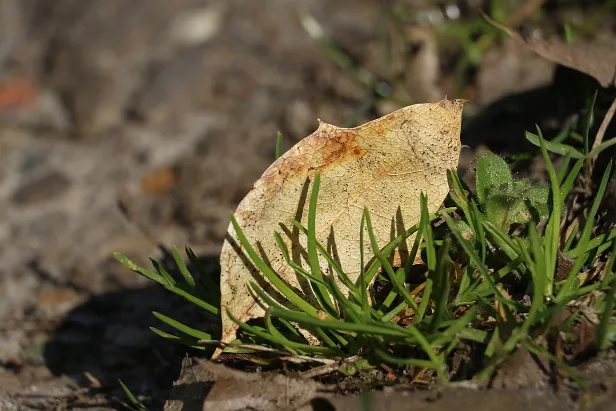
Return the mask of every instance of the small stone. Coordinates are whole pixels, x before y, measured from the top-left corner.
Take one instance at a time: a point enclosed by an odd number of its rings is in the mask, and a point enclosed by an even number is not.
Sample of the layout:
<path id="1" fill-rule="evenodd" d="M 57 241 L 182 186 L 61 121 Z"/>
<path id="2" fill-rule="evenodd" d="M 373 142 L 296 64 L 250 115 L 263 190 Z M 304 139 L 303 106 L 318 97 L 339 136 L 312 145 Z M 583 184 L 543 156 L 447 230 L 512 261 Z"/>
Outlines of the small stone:
<path id="1" fill-rule="evenodd" d="M 184 46 L 197 46 L 202 44 L 213 38 L 220 30 L 222 25 L 223 10 L 217 6 L 210 6 L 196 9 L 188 9 L 178 14 L 173 20 L 169 32 L 169 36 L 174 43 Z"/>

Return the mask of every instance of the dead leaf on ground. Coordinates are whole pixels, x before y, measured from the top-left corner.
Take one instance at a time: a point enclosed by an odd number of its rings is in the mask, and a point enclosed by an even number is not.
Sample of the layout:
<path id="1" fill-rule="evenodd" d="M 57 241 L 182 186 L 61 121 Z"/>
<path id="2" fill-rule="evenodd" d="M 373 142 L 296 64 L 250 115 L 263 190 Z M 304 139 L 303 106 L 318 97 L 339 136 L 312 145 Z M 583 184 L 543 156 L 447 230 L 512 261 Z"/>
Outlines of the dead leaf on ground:
<path id="1" fill-rule="evenodd" d="M 183 362 L 180 377 L 175 383 L 170 400 L 165 405 L 165 411 L 231 411 L 251 409 L 256 411 L 291 410 L 307 403 L 317 395 L 322 395 L 328 393 L 324 386 L 309 379 L 292 378 L 276 373 L 249 373 L 228 368 L 223 365 L 195 358 L 185 358 Z"/>
<path id="2" fill-rule="evenodd" d="M 235 215 L 248 240 L 275 272 L 301 295 L 307 298 L 311 293 L 307 284 L 300 282 L 293 271 L 286 263 L 275 242 L 274 230 L 281 234 L 295 262 L 308 270 L 306 239 L 288 220 L 295 219 L 306 227 L 311 181 L 317 170 L 322 174 L 317 209 L 316 229 L 317 239 L 327 247 L 353 281 L 357 280 L 360 270 L 359 228 L 364 206 L 370 210 L 377 240 L 380 248 L 420 220 L 420 192 L 427 193 L 430 213 L 437 212 L 449 190 L 447 170 L 457 167 L 461 146 L 460 139 L 461 117 L 464 100 L 443 100 L 437 103 L 412 105 L 355 128 L 341 128 L 321 122 L 317 130 L 294 146 L 269 167 L 240 204 Z M 249 287 L 251 280 L 264 285 L 256 268 L 252 266 L 242 250 L 231 224 L 221 252 L 221 283 L 222 341 L 229 342 L 235 338 L 237 326 L 228 316 L 226 310 L 243 322 L 263 316 L 265 312 L 252 296 Z M 396 260 L 404 264 L 407 241 L 399 247 Z M 366 257 L 373 255 L 367 234 L 363 246 Z M 322 258 L 321 267 L 325 274 L 331 273 L 328 264 Z"/>
<path id="3" fill-rule="evenodd" d="M 526 39 L 519 33 L 493 20 L 484 14 L 484 17 L 490 24 L 506 33 L 513 38 L 521 42 L 532 51 L 551 61 L 594 77 L 604 88 L 611 87 L 616 85 L 616 41 L 591 42 L 580 44 L 569 44 L 562 41 L 556 40 L 545 41 L 537 39 Z"/>
<path id="4" fill-rule="evenodd" d="M 509 95 L 532 90 L 546 86 L 552 83 L 556 64 L 538 55 L 514 39 L 508 39 L 499 47 L 490 48 L 485 54 L 478 69 L 476 83 L 476 98 L 472 100 L 481 106 L 487 106 Z"/>
<path id="5" fill-rule="evenodd" d="M 433 390 L 405 388 L 402 387 L 380 391 L 374 391 L 353 396 L 341 396 L 317 397 L 308 405 L 297 409 L 296 411 L 318 411 L 322 410 L 343 411 L 362 411 L 368 409 L 374 411 L 406 410 L 419 411 L 441 411 L 445 410 L 468 411 L 523 411 L 535 409 L 545 411 L 573 411 L 575 408 L 560 397 L 552 390 L 544 390 L 532 388 L 526 389 L 515 389 L 483 390 L 476 387 L 451 386 Z M 611 408 L 600 408 L 605 411 Z M 598 411 L 599 407 L 592 410 Z"/>

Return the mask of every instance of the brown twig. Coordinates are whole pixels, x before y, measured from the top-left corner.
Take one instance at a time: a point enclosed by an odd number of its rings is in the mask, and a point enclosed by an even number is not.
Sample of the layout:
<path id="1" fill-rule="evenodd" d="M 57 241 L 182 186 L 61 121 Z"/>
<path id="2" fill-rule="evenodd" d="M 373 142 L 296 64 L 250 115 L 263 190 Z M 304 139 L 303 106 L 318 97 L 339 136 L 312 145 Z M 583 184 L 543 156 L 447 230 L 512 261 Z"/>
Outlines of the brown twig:
<path id="1" fill-rule="evenodd" d="M 264 352 L 271 354 L 280 356 L 280 359 L 286 361 L 294 363 L 301 363 L 314 362 L 328 365 L 333 364 L 337 364 L 340 362 L 335 360 L 298 355 L 290 355 L 288 352 L 254 344 L 233 344 L 232 347 L 237 348 L 250 349 L 255 351 Z M 218 340 L 199 340 L 197 344 L 208 345 L 217 345 L 222 347 L 231 346 Z"/>
<path id="2" fill-rule="evenodd" d="M 607 112 L 600 126 L 593 144 L 591 151 L 597 148 L 601 144 L 603 140 L 608 127 L 616 111 L 616 98 L 615 98 Z M 596 157 L 598 153 L 593 156 Z"/>
<path id="3" fill-rule="evenodd" d="M 357 356 L 353 356 L 348 358 L 343 361 L 337 361 L 334 363 L 321 366 L 313 368 L 304 372 L 300 373 L 300 376 L 306 378 L 313 378 L 319 376 L 325 375 L 338 370 L 341 365 L 350 363 L 358 360 L 363 357 Z"/>

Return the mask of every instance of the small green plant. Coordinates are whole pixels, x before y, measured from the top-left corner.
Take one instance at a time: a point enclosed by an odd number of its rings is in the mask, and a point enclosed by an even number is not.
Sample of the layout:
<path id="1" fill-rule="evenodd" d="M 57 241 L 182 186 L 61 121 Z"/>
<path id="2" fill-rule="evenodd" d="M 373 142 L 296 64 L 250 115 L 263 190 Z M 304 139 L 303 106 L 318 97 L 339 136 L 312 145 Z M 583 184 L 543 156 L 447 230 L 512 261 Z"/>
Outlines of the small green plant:
<path id="1" fill-rule="evenodd" d="M 508 231 L 513 224 L 527 224 L 533 221 L 537 223 L 542 219 L 546 219 L 549 215 L 549 187 L 534 185 L 527 179 L 513 179 L 509 166 L 501 157 L 491 153 L 478 158 L 476 165 L 476 193 L 479 205 L 484 212 L 488 220 L 503 230 Z"/>
<path id="2" fill-rule="evenodd" d="M 550 208 L 550 192 L 548 186 L 534 185 L 527 179 L 514 179 L 508 165 L 504 159 L 494 153 L 487 153 L 478 158 L 476 162 L 476 192 L 471 195 L 478 209 L 483 213 L 483 217 L 489 222 L 504 231 L 508 233 L 513 225 L 528 224 L 532 222 L 536 224 L 546 220 L 549 216 Z M 474 222 L 462 218 L 454 222 L 457 231 L 461 232 L 464 239 L 473 241 L 477 239 L 478 232 L 474 231 L 473 226 L 482 231 Z M 462 182 L 456 179 L 457 184 L 461 186 L 457 196 L 452 196 L 458 207 L 466 194 L 461 194 Z"/>

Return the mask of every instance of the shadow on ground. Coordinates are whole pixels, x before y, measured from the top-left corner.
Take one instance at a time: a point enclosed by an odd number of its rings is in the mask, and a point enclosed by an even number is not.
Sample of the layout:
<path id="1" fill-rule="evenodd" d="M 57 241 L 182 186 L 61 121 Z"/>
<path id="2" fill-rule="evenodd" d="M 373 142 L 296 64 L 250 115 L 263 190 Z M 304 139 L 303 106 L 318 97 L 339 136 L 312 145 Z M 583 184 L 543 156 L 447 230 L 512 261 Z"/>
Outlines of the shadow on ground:
<path id="1" fill-rule="evenodd" d="M 44 349 L 44 359 L 48 368 L 55 376 L 66 375 L 84 387 L 90 387 L 107 398 L 118 397 L 125 399 L 117 379 L 122 380 L 137 397 L 143 398 L 150 409 L 157 409 L 162 406 L 170 391 L 173 381 L 178 378 L 183 357 L 188 354 L 194 356 L 207 356 L 202 351 L 179 345 L 157 335 L 148 328 L 155 327 L 168 332 L 174 331 L 152 315 L 153 311 L 159 312 L 197 329 L 211 331 L 217 327 L 211 316 L 185 300 L 156 284 L 146 288 L 116 291 L 90 296 L 86 302 L 72 310 L 51 336 Z M 205 264 L 217 266 L 217 256 L 201 259 Z M 100 387 L 96 387 L 89 375 L 100 382 Z M 136 275 L 127 270 L 126 275 Z"/>

